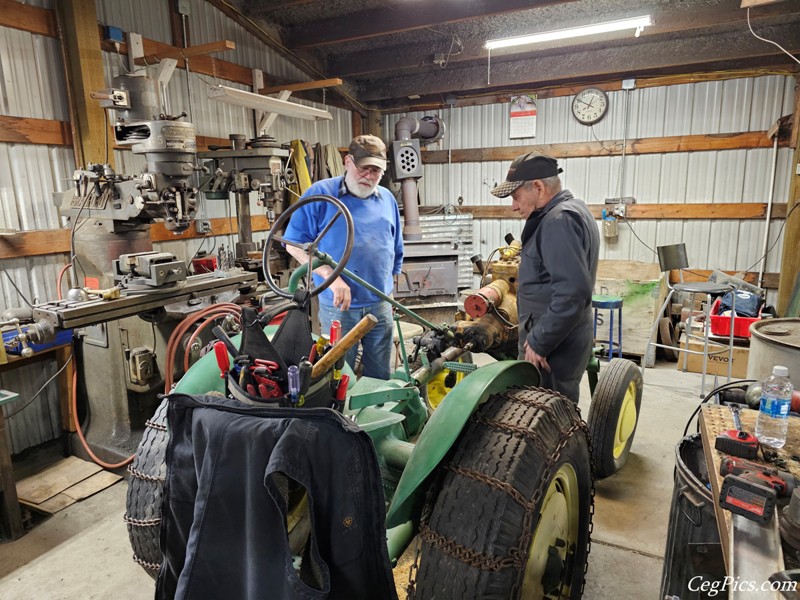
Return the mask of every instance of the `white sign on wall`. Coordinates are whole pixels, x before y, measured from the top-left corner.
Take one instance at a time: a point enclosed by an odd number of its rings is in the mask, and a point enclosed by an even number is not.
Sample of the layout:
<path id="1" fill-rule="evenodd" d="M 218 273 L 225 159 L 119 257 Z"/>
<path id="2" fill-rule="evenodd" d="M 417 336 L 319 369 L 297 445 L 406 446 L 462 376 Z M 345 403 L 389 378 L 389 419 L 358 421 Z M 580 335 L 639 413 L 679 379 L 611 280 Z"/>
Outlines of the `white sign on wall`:
<path id="1" fill-rule="evenodd" d="M 535 137 L 536 133 L 536 120 L 537 116 L 536 95 L 532 94 L 524 94 L 517 96 L 511 96 L 510 115 L 510 138 L 518 138 Z"/>

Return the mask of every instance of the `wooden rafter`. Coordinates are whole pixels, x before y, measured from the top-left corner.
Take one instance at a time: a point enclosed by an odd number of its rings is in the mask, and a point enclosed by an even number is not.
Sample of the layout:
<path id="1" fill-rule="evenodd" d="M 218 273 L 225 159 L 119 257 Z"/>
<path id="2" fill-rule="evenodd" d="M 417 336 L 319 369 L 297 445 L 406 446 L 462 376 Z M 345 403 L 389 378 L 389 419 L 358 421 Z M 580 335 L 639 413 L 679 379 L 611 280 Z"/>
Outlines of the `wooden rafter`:
<path id="1" fill-rule="evenodd" d="M 163 49 L 156 53 L 149 54 L 139 58 L 135 61 L 137 65 L 150 65 L 161 60 L 169 58 L 180 60 L 184 58 L 190 58 L 217 52 L 222 52 L 230 50 L 234 50 L 236 46 L 235 42 L 228 40 L 221 40 L 213 42 L 185 48 L 180 48 L 164 45 Z"/>
<path id="2" fill-rule="evenodd" d="M 342 85 L 343 80 L 339 78 L 331 78 L 322 80 L 296 83 L 292 84 L 276 85 L 266 87 L 259 90 L 259 93 L 266 95 L 283 91 L 295 92 L 300 91 L 304 91 L 336 87 Z"/>

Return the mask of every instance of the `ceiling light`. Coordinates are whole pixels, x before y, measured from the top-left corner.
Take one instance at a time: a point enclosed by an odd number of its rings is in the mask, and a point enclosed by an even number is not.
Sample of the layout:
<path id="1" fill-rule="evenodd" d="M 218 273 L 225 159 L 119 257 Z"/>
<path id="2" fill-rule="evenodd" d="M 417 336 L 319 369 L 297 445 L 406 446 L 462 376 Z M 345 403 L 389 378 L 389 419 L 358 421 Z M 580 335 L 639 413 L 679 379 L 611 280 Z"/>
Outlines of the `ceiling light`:
<path id="1" fill-rule="evenodd" d="M 309 120 L 332 120 L 332 114 L 327 111 L 267 96 L 257 94 L 225 86 L 218 85 L 209 88 L 208 98 L 256 110 L 268 112 L 286 116 Z"/>
<path id="2" fill-rule="evenodd" d="M 573 38 L 629 29 L 635 29 L 637 38 L 644 27 L 652 25 L 650 14 L 638 17 L 577 27 L 508 38 L 488 40 L 484 46 L 490 50 L 515 46 L 532 44 L 550 41 Z"/>

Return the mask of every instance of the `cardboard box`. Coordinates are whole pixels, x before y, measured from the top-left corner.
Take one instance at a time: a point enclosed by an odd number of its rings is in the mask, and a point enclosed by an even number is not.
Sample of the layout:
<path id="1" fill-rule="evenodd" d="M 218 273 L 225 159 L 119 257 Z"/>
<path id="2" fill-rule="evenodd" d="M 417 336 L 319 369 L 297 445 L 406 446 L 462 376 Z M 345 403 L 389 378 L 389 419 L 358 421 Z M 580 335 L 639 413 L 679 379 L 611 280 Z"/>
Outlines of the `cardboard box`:
<path id="1" fill-rule="evenodd" d="M 728 352 L 727 345 L 721 346 L 714 344 L 709 340 L 709 354 L 707 366 L 707 374 L 727 377 L 728 369 Z M 734 346 L 733 353 L 732 378 L 741 379 L 746 378 L 749 353 L 749 347 L 741 346 Z M 687 354 L 679 351 L 679 359 L 677 365 L 678 370 L 684 370 L 684 357 L 688 356 L 686 371 L 698 373 L 702 373 L 703 361 L 702 354 Z M 703 352 L 703 340 L 693 339 L 689 341 L 688 350 Z M 681 335 L 680 348 L 683 349 L 687 348 L 685 335 Z"/>

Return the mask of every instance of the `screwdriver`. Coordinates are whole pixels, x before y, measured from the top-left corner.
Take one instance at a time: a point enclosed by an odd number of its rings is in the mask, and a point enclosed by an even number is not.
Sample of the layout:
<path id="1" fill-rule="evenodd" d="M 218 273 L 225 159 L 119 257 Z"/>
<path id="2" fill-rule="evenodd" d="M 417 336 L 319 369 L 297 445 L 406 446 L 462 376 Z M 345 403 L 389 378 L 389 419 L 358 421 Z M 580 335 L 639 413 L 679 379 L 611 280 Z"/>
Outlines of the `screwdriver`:
<path id="1" fill-rule="evenodd" d="M 230 364 L 227 350 L 225 345 L 221 340 L 214 343 L 214 350 L 216 358 L 220 371 L 220 378 L 225 379 L 226 375 L 229 370 Z"/>

